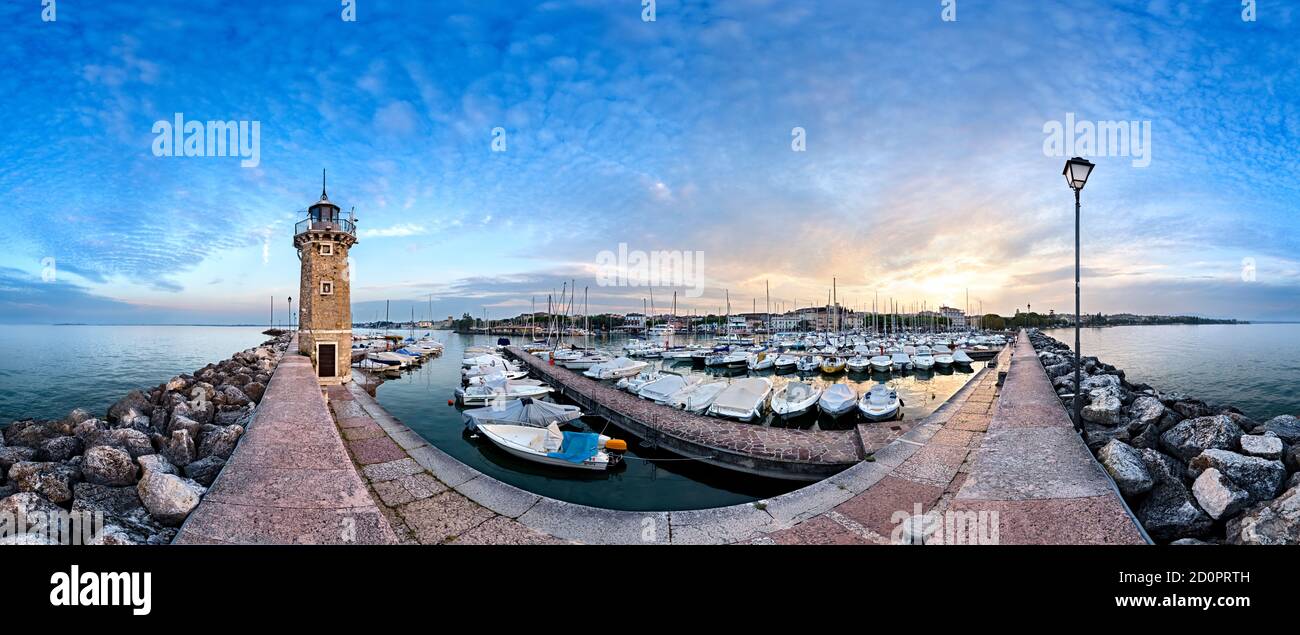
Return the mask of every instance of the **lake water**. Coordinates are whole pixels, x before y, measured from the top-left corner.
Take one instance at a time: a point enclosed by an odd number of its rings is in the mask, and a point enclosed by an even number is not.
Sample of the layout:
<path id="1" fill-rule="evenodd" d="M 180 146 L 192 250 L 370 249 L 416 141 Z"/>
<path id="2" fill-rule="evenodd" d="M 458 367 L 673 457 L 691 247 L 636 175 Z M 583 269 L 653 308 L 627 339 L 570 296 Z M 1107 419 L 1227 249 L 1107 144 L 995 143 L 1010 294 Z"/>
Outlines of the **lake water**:
<path id="1" fill-rule="evenodd" d="M 261 333 L 266 327 L 160 326 L 101 326 L 5 325 L 0 330 L 0 427 L 22 418 L 62 419 L 73 408 L 82 407 L 103 418 L 107 408 L 135 388 L 154 387 L 181 373 L 190 373 L 208 364 L 226 359 L 236 352 L 258 345 L 269 338 Z"/>
<path id="2" fill-rule="evenodd" d="M 580 427 L 630 441 L 625 467 L 608 473 L 586 472 L 542 466 L 513 457 L 483 439 L 467 436 L 459 408 L 447 404 L 461 380 L 461 361 L 465 347 L 495 343 L 497 337 L 471 336 L 443 332 L 434 334 L 447 345 L 444 354 L 396 380 L 388 380 L 377 389 L 377 399 L 386 410 L 436 446 L 481 471 L 520 488 L 566 501 L 623 510 L 667 510 L 696 509 L 737 504 L 773 496 L 799 488 L 807 483 L 761 478 L 685 460 L 670 453 L 643 449 L 629 433 L 610 427 L 599 417 L 584 418 Z M 833 378 L 816 374 L 803 379 L 822 386 L 834 381 L 848 382 L 860 391 L 881 380 L 896 386 L 905 403 L 904 418 L 920 418 L 933 411 L 973 375 L 971 369 L 903 377 L 840 375 Z M 801 428 L 824 427 L 829 423 L 813 414 L 793 423 Z M 587 345 L 621 351 L 622 340 L 599 340 L 593 337 Z M 772 378 L 776 386 L 799 375 L 777 376 L 770 369 L 757 374 Z M 671 371 L 683 373 L 702 372 L 687 362 L 671 365 Z M 679 337 L 674 344 L 690 341 Z M 743 370 L 730 376 L 744 376 Z"/>
<path id="3" fill-rule="evenodd" d="M 1281 414 L 1300 415 L 1300 324 L 1250 324 L 1246 325 L 1171 325 L 1125 326 L 1081 330 L 1082 355 L 1094 356 L 1125 371 L 1129 381 L 1146 383 L 1164 392 L 1177 392 L 1218 404 L 1235 406 L 1259 422 Z M 1044 331 L 1072 347 L 1074 339 L 1072 328 Z"/>

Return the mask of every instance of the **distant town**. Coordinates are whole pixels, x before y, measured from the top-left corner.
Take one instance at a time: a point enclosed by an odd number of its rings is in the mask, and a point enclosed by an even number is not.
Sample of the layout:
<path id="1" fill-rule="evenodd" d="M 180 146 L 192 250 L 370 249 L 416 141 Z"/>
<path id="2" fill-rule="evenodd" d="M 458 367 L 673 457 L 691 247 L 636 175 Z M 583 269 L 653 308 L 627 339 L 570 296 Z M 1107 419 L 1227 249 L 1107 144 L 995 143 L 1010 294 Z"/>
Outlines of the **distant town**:
<path id="1" fill-rule="evenodd" d="M 1042 313 L 1018 310 L 1010 317 L 993 314 L 968 316 L 964 310 L 946 306 L 937 309 L 902 313 L 882 313 L 856 310 L 838 305 L 803 308 L 781 313 L 750 312 L 727 315 L 688 315 L 632 313 L 605 313 L 589 315 L 564 315 L 545 312 L 527 313 L 499 319 L 465 313 L 459 318 L 450 315 L 444 320 L 394 321 L 375 321 L 355 324 L 360 329 L 445 329 L 464 333 L 503 332 L 545 332 L 559 328 L 568 333 L 623 333 L 628 334 L 665 333 L 736 334 L 740 335 L 794 332 L 863 331 L 891 324 L 903 329 L 938 330 L 1009 330 L 1024 327 L 1047 328 L 1073 326 L 1074 314 Z M 1081 325 L 1089 327 L 1132 325 L 1195 324 L 1246 324 L 1250 322 L 1233 319 L 1217 319 L 1193 316 L 1141 315 L 1129 313 L 1107 314 L 1097 313 L 1081 315 Z"/>

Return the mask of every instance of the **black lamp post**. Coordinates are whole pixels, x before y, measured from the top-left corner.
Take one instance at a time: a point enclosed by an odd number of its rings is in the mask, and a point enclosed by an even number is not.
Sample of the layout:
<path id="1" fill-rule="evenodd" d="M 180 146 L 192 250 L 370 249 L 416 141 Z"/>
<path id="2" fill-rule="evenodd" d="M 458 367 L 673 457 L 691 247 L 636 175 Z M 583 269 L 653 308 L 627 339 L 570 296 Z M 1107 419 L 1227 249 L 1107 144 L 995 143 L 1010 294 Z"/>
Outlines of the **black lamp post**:
<path id="1" fill-rule="evenodd" d="M 288 317 L 289 321 L 288 330 L 292 330 L 293 328 L 292 296 L 287 298 L 288 308 Z"/>
<path id="2" fill-rule="evenodd" d="M 1076 430 L 1082 432 L 1083 428 L 1081 416 L 1081 362 L 1080 337 L 1080 193 L 1086 184 L 1094 164 L 1082 158 L 1074 157 L 1067 161 L 1063 173 L 1069 186 L 1074 192 L 1076 201 L 1075 232 L 1075 350 L 1074 380 L 1075 386 L 1072 405 L 1073 421 Z"/>

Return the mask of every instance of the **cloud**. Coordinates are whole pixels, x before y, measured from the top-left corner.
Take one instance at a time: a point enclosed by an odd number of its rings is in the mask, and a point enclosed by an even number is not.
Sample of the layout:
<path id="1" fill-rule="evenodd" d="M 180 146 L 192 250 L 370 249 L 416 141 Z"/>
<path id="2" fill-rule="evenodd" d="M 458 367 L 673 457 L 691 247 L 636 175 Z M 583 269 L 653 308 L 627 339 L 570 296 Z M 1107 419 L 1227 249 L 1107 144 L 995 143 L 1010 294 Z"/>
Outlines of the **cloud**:
<path id="1" fill-rule="evenodd" d="M 426 233 L 425 227 L 413 224 L 401 224 L 389 227 L 360 230 L 360 237 L 365 238 L 407 237 Z"/>

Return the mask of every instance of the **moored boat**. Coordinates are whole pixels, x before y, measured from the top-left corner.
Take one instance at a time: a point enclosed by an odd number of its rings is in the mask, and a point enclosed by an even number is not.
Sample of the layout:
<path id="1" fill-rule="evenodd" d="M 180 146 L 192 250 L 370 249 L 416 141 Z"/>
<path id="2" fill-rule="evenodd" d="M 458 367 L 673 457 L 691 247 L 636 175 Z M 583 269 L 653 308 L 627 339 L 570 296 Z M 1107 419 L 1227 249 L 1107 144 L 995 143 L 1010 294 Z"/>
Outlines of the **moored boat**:
<path id="1" fill-rule="evenodd" d="M 806 413 L 816 406 L 822 394 L 822 390 L 804 382 L 792 381 L 787 383 L 774 393 L 771 400 L 771 406 L 773 413 L 782 418 L 792 418 Z"/>

